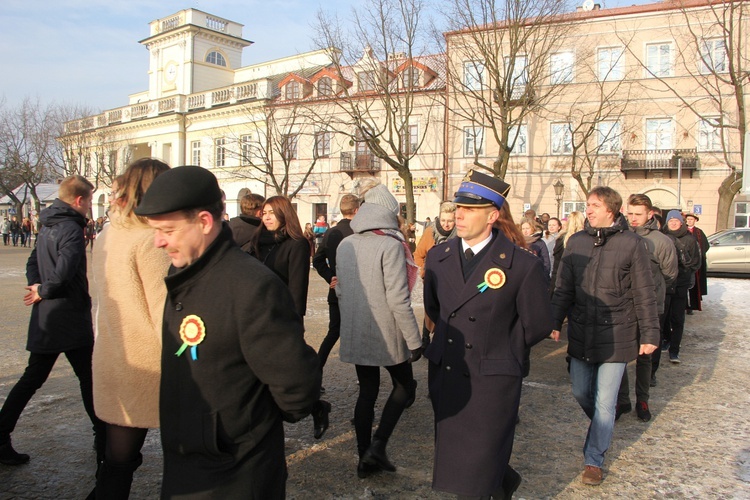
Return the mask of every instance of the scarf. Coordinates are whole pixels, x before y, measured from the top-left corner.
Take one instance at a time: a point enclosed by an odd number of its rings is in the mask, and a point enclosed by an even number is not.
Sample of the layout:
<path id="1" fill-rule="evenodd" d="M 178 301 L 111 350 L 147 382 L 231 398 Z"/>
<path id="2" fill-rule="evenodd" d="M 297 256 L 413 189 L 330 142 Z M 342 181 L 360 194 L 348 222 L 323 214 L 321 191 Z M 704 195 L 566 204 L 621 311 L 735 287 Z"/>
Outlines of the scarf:
<path id="1" fill-rule="evenodd" d="M 449 239 L 452 239 L 455 235 L 456 229 L 455 225 L 451 231 L 446 231 L 441 225 L 438 218 L 436 218 L 433 227 L 433 236 L 435 245 L 442 243 Z"/>
<path id="2" fill-rule="evenodd" d="M 417 280 L 418 271 L 418 267 L 414 262 L 412 254 L 402 232 L 395 229 L 389 229 L 385 229 L 373 230 L 373 233 L 380 235 L 389 236 L 399 241 L 403 247 L 406 260 L 406 271 L 409 291 L 412 292 Z"/>

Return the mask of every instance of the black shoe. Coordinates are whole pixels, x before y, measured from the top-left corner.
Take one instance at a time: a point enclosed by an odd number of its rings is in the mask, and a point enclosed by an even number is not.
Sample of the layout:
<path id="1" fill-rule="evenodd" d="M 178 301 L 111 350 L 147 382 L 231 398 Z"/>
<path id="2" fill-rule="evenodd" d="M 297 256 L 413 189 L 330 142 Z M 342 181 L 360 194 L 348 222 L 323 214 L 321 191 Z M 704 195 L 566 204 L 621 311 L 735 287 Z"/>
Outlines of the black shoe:
<path id="1" fill-rule="evenodd" d="M 650 387 L 656 387 L 657 385 L 657 380 L 655 376 L 655 374 L 654 373 L 651 377 L 650 383 Z"/>
<path id="2" fill-rule="evenodd" d="M 331 404 L 328 402 L 320 399 L 314 406 L 312 414 L 314 425 L 314 439 L 321 439 L 325 433 L 329 426 L 329 416 L 331 409 Z"/>
<path id="3" fill-rule="evenodd" d="M 681 362 L 678 355 L 676 354 L 671 354 L 670 352 L 670 362 L 674 364 L 680 364 Z"/>
<path id="4" fill-rule="evenodd" d="M 686 314 L 689 315 L 693 315 L 693 310 L 691 309 L 687 309 Z"/>
<path id="5" fill-rule="evenodd" d="M 514 492 L 518 489 L 522 481 L 521 475 L 516 471 L 509 465 L 508 465 L 503 478 L 502 482 L 502 486 L 503 496 L 499 498 L 506 500 L 511 500 Z"/>
<path id="6" fill-rule="evenodd" d="M 12 466 L 25 464 L 29 462 L 30 458 L 29 454 L 22 454 L 15 451 L 11 444 L 10 439 L 8 442 L 0 446 L 0 463 L 7 465 L 12 465 Z"/>
<path id="7" fill-rule="evenodd" d="M 416 391 L 418 383 L 415 379 L 413 382 L 411 389 L 409 391 L 409 400 L 408 398 L 405 404 L 405 408 L 410 408 L 413 404 L 415 402 L 416 396 Z"/>
<path id="8" fill-rule="evenodd" d="M 366 463 L 360 459 L 357 469 L 357 474 L 360 479 L 364 479 L 368 477 L 373 474 L 382 470 L 379 466 Z"/>
<path id="9" fill-rule="evenodd" d="M 387 441 L 375 438 L 363 455 L 361 461 L 367 464 L 377 466 L 386 471 L 395 472 L 396 468 L 389 460 L 385 452 L 385 448 L 387 444 Z"/>
<path id="10" fill-rule="evenodd" d="M 649 409 L 647 402 L 637 402 L 636 406 L 636 410 L 637 416 L 641 421 L 646 422 L 650 421 L 652 416 Z"/>
<path id="11" fill-rule="evenodd" d="M 632 411 L 632 407 L 631 403 L 622 404 L 622 405 L 618 404 L 616 405 L 616 409 L 615 420 L 618 421 L 622 414 L 628 413 Z"/>
<path id="12" fill-rule="evenodd" d="M 327 391 L 325 389 L 322 385 L 320 388 L 320 393 L 323 394 Z"/>

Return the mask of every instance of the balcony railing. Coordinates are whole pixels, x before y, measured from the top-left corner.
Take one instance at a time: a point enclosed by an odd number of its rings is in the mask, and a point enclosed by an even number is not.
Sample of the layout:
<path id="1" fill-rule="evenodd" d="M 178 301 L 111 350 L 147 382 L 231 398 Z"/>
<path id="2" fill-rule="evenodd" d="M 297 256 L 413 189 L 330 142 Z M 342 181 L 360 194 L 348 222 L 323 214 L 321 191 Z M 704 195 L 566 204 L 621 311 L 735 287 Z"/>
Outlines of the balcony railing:
<path id="1" fill-rule="evenodd" d="M 634 171 L 674 170 L 678 169 L 678 158 L 681 158 L 680 169 L 691 171 L 698 169 L 700 163 L 696 149 L 658 149 L 656 150 L 623 150 L 622 155 L 620 170 L 624 172 Z"/>
<path id="2" fill-rule="evenodd" d="M 340 170 L 346 172 L 377 172 L 381 170 L 380 159 L 371 153 L 343 152 L 342 151 L 340 161 Z"/>

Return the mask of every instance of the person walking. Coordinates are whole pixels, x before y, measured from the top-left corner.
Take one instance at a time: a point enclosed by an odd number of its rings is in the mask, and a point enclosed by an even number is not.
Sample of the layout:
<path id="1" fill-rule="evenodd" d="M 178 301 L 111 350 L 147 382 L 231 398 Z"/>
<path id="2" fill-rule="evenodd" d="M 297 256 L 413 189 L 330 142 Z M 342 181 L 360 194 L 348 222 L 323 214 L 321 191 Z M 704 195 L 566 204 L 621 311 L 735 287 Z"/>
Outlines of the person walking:
<path id="1" fill-rule="evenodd" d="M 554 294 L 560 262 L 565 249 L 570 238 L 574 234 L 584 229 L 585 217 L 579 211 L 574 211 L 568 215 L 566 227 L 556 239 L 554 248 L 552 261 L 553 267 L 551 276 L 550 291 L 551 296 Z"/>
<path id="2" fill-rule="evenodd" d="M 164 282 L 169 266 L 169 256 L 153 245 L 153 232 L 144 218 L 136 216 L 133 212 L 154 179 L 170 169 L 168 165 L 156 159 L 144 158 L 129 164 L 120 181 L 109 215 L 110 223 L 104 226 L 92 255 L 92 268 L 97 301 L 93 370 L 94 404 L 97 416 L 106 422 L 107 442 L 104 461 L 100 467 L 94 494 L 90 498 L 113 500 L 128 499 L 134 472 L 142 463 L 141 450 L 149 428 L 159 428 L 159 396 L 162 318 L 166 294 Z"/>
<path id="3" fill-rule="evenodd" d="M 290 304 L 294 302 L 288 289 L 275 273 L 236 246 L 230 229 L 222 221 L 224 205 L 217 179 L 209 170 L 194 166 L 173 168 L 155 178 L 134 213 L 146 217 L 154 232 L 154 245 L 166 251 L 172 262 L 165 280 L 168 295 L 163 310 L 159 416 L 164 463 L 161 498 L 242 498 L 262 500 L 285 499 L 286 471 L 283 421 L 295 422 L 307 416 L 319 397 L 320 377 L 316 352 L 305 343 L 302 318 Z"/>
<path id="4" fill-rule="evenodd" d="M 707 253 L 710 247 L 706 234 L 694 224 L 699 221 L 699 216 L 690 212 L 684 216 L 685 224 L 689 232 L 695 237 L 698 242 L 701 253 L 701 266 L 695 276 L 695 286 L 689 289 L 687 314 L 690 315 L 694 310 L 702 311 L 702 297 L 707 295 Z"/>
<path id="5" fill-rule="evenodd" d="M 395 471 L 395 467 L 387 457 L 386 446 L 407 404 L 414 381 L 410 364 L 421 357 L 421 338 L 411 303 L 411 291 L 417 279 L 417 270 L 398 222 L 399 204 L 383 184 L 363 185 L 364 202 L 350 224 L 354 234 L 343 239 L 337 248 L 336 263 L 337 282 L 335 289 L 341 313 L 341 335 L 340 358 L 342 362 L 354 364 L 359 382 L 359 394 L 355 408 L 354 420 L 359 460 L 357 471 L 359 478 L 365 478 L 378 470 Z M 384 406 L 378 427 L 373 435 L 374 409 L 380 386 L 380 367 L 384 367 L 390 374 L 393 388 Z"/>
<path id="6" fill-rule="evenodd" d="M 10 220 L 9 222 L 7 215 L 3 220 L 2 224 L 1 229 L 3 241 L 4 246 L 8 246 L 10 239 Z"/>
<path id="7" fill-rule="evenodd" d="M 9 392 L 0 411 L 0 463 L 7 465 L 19 465 L 29 462 L 30 455 L 16 452 L 11 443 L 11 435 L 24 409 L 37 390 L 44 384 L 60 354 L 64 353 L 78 378 L 84 407 L 93 426 L 98 464 L 104 453 L 105 440 L 104 423 L 95 415 L 92 392 L 92 353 L 94 341 L 83 230 L 86 224 L 86 215 L 91 208 L 94 186 L 82 176 L 74 175 L 64 179 L 59 186 L 58 196 L 49 207 L 41 212 L 41 229 L 37 246 L 32 251 L 26 264 L 27 288 L 23 300 L 25 305 L 32 307 L 26 348 L 30 353 L 27 367 L 20 379 Z"/>
<path id="8" fill-rule="evenodd" d="M 14 247 L 17 246 L 21 233 L 21 227 L 19 222 L 16 216 L 12 216 L 10 223 L 10 231 L 12 243 Z"/>
<path id="9" fill-rule="evenodd" d="M 424 353 L 429 362 L 428 380 L 435 421 L 435 453 L 432 489 L 455 494 L 462 498 L 511 498 L 521 482 L 521 476 L 509 465 L 521 393 L 524 351 L 550 335 L 553 326 L 545 272 L 541 260 L 529 251 L 514 244 L 513 239 L 523 240 L 505 203 L 510 186 L 501 180 L 472 170 L 464 178 L 455 196 L 457 238 L 434 248 L 427 255 L 425 278 L 425 310 L 436 326 L 433 340 Z"/>
<path id="10" fill-rule="evenodd" d="M 623 200 L 616 191 L 608 187 L 600 186 L 591 190 L 587 202 L 585 230 L 571 236 L 561 260 L 556 287 L 552 300 L 555 328 L 552 334 L 557 341 L 564 319 L 568 317 L 568 350 L 573 395 L 590 420 L 587 436 L 583 447 L 584 459 L 583 484 L 598 485 L 602 483 L 605 454 L 613 437 L 617 396 L 626 364 L 640 355 L 649 355 L 658 347 L 659 331 L 656 296 L 647 247 L 642 238 L 629 230 L 624 216 L 620 212 Z"/>
<path id="11" fill-rule="evenodd" d="M 228 224 L 233 234 L 234 240 L 243 251 L 250 252 L 252 249 L 252 237 L 261 225 L 260 215 L 266 198 L 258 194 L 252 193 L 243 196 L 240 201 L 240 215 L 229 220 Z"/>

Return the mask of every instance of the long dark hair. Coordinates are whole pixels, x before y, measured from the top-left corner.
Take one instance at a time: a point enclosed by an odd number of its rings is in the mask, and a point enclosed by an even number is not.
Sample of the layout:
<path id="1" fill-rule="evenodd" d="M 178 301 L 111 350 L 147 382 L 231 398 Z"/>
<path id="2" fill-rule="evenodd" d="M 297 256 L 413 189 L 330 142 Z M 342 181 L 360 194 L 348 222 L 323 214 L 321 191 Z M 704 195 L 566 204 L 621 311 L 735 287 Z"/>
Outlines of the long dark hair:
<path id="1" fill-rule="evenodd" d="M 276 232 L 276 239 L 279 240 L 289 237 L 296 240 L 304 240 L 306 239 L 302 230 L 296 213 L 289 199 L 283 196 L 274 196 L 265 200 L 262 206 L 264 208 L 269 205 L 274 212 L 274 214 L 280 224 L 279 228 Z M 266 231 L 264 224 L 260 229 L 254 233 L 252 240 L 256 255 L 260 255 L 259 246 L 260 236 L 262 232 Z"/>
<path id="2" fill-rule="evenodd" d="M 494 227 L 500 230 L 509 239 L 516 245 L 523 248 L 528 248 L 525 237 L 514 221 L 507 201 L 507 199 L 499 210 L 500 214 L 494 225 Z"/>

